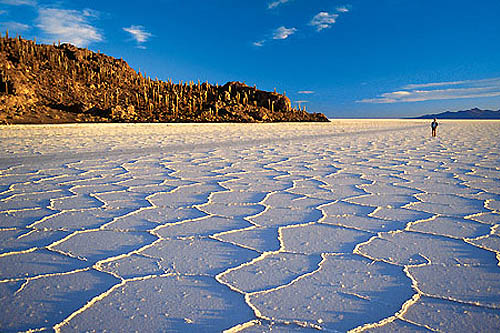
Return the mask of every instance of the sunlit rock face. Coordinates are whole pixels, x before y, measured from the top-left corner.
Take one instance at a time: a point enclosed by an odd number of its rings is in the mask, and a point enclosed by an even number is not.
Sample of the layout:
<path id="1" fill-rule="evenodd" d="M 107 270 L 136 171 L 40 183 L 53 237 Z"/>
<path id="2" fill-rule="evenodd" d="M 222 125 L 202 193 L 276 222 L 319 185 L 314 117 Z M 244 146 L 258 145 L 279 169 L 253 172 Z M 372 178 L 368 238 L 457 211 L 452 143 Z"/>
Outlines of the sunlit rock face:
<path id="1" fill-rule="evenodd" d="M 181 82 L 176 84 L 153 79 L 143 73 L 137 73 L 122 59 L 117 59 L 68 44 L 54 45 L 43 45 L 17 37 L 13 38 L 0 36 L 0 124 L 26 123 L 47 124 L 51 123 L 94 122 L 271 122 L 301 121 L 328 122 L 327 117 L 320 113 L 309 113 L 302 109 L 292 109 L 290 100 L 285 94 L 263 91 L 240 82 L 229 82 L 222 86 L 197 82 Z"/>
<path id="2" fill-rule="evenodd" d="M 500 122 L 441 122 L 439 136 L 431 139 L 427 121 L 336 121 L 331 123 L 235 124 L 98 124 L 26 126 L 2 126 L 0 135 L 0 332 L 39 330 L 74 331 L 238 331 L 248 332 L 381 331 L 499 331 L 500 318 L 500 169 Z M 235 84 L 230 90 L 247 89 L 245 85 Z"/>

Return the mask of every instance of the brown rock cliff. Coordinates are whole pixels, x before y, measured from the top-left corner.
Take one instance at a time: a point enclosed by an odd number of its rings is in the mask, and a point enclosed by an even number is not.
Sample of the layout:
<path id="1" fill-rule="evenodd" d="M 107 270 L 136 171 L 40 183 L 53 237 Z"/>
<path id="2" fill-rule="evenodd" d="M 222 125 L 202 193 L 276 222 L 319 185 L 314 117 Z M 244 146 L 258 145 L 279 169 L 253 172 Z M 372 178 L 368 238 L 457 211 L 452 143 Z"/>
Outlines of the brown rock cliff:
<path id="1" fill-rule="evenodd" d="M 303 121 L 329 121 L 323 114 L 312 113 L 292 108 L 290 101 L 284 94 L 262 91 L 239 82 L 228 82 L 224 86 L 212 85 L 207 83 L 181 82 L 177 84 L 152 79 L 134 71 L 125 61 L 67 44 L 57 45 L 43 45 L 18 37 L 14 38 L 0 37 L 0 123 L 52 123 L 75 122 L 252 122 Z"/>

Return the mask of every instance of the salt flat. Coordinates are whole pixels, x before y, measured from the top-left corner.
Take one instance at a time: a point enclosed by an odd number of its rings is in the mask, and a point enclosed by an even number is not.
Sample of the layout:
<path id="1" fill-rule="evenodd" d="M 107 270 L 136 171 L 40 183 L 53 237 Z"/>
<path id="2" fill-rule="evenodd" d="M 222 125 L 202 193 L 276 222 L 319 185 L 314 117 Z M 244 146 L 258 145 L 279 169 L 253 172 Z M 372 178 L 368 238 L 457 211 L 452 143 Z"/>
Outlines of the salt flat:
<path id="1" fill-rule="evenodd" d="M 325 124 L 99 124 L 0 127 L 0 331 L 87 331 L 214 332 L 227 330 L 247 332 L 370 331 L 500 331 L 500 121 L 441 121 L 437 138 L 430 138 L 430 127 L 427 121 L 343 120 Z"/>

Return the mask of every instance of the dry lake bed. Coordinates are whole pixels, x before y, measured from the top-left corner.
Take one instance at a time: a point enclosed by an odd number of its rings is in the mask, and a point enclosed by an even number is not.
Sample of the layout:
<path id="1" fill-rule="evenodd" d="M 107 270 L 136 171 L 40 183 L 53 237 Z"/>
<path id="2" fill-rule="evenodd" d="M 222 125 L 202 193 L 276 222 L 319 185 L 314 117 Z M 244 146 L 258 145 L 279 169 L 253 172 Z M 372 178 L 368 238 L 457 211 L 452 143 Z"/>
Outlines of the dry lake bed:
<path id="1" fill-rule="evenodd" d="M 429 121 L 335 120 L 331 123 L 235 124 L 102 124 L 15 126 L 0 126 L 0 331 L 221 332 L 306 332 L 320 330 L 327 332 L 366 331 L 372 332 L 439 331 L 494 332 L 500 329 L 500 121 L 440 121 L 437 138 L 431 138 Z"/>

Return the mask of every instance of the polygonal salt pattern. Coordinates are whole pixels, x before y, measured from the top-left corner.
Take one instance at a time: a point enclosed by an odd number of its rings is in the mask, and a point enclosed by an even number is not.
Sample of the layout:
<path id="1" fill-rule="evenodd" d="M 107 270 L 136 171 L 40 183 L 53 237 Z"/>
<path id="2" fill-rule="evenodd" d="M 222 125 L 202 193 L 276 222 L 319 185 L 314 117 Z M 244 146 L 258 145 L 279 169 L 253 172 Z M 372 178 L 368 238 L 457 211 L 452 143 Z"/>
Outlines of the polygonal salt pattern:
<path id="1" fill-rule="evenodd" d="M 283 242 L 283 248 L 287 251 L 298 253 L 312 254 L 329 253 L 343 253 L 352 252 L 357 244 L 366 241 L 374 235 L 367 232 L 345 228 L 324 224 L 310 224 L 302 226 L 282 228 L 281 231 Z"/>
<path id="2" fill-rule="evenodd" d="M 136 250 L 158 239 L 149 233 L 127 232 L 108 231 L 100 230 L 94 231 L 76 232 L 54 245 L 50 245 L 50 249 L 90 262 L 96 262 L 100 260 Z"/>
<path id="3" fill-rule="evenodd" d="M 13 229 L 0 230 L 0 253 L 19 252 L 46 246 L 68 235 L 68 232 L 56 231 L 39 230 Z"/>
<path id="4" fill-rule="evenodd" d="M 2 307 L 0 318 L 0 329 L 5 332 L 10 331 L 26 331 L 32 329 L 50 328 L 63 320 L 73 312 L 84 306 L 88 300 L 104 292 L 118 282 L 116 278 L 104 273 L 91 270 L 64 274 L 58 274 L 48 277 L 44 277 L 30 281 L 17 291 L 0 295 Z"/>
<path id="5" fill-rule="evenodd" d="M 317 269 L 322 257 L 318 255 L 310 255 L 287 253 L 271 253 L 263 255 L 249 263 L 243 265 L 219 275 L 218 279 L 231 286 L 245 293 L 257 292 L 275 288 L 289 283 L 301 276 Z"/>
<path id="6" fill-rule="evenodd" d="M 409 267 L 408 270 L 411 275 L 417 282 L 417 288 L 426 295 L 432 296 L 444 299 L 459 301 L 470 304 L 486 306 L 486 307 L 500 309 L 500 267 L 493 264 L 473 265 L 469 266 L 448 264 L 448 265 L 433 264 L 419 267 Z"/>
<path id="7" fill-rule="evenodd" d="M 373 263 L 369 260 L 353 255 L 326 255 L 320 270 L 307 275 L 293 283 L 274 290 L 257 293 L 250 296 L 249 301 L 267 319 L 284 322 L 299 322 L 316 325 L 326 330 L 346 331 L 360 325 L 380 320 L 397 312 L 406 300 L 410 298 L 413 292 L 404 273 L 396 267 L 385 263 Z"/>
<path id="8" fill-rule="evenodd" d="M 411 322 L 426 326 L 436 331 L 449 332 L 461 332 L 459 331 L 476 332 L 482 331 L 487 332 L 494 332 L 500 330 L 500 310 L 481 307 L 474 305 L 459 303 L 436 298 L 422 297 L 418 302 L 410 307 L 403 317 Z"/>
<path id="9" fill-rule="evenodd" d="M 239 247 L 226 243 L 211 239 L 195 239 L 188 239 L 163 240 L 140 252 L 147 256 L 159 259 L 162 267 L 171 271 L 181 274 L 206 274 L 215 275 L 227 269 L 237 266 L 258 256 L 257 252 Z"/>
<path id="10" fill-rule="evenodd" d="M 173 223 L 160 226 L 155 231 L 156 234 L 166 239 L 173 238 L 196 237 L 194 236 L 205 237 L 220 233 L 239 230 L 252 226 L 251 223 L 243 219 L 234 219 L 226 217 L 212 216 L 207 216 L 201 218 L 188 221 L 182 221 L 178 223 Z"/>
<path id="11" fill-rule="evenodd" d="M 474 238 L 490 233 L 490 226 L 473 221 L 457 217 L 439 216 L 431 219 L 413 223 L 408 226 L 408 230 L 416 231 L 449 237 L 452 238 Z"/>
<path id="12" fill-rule="evenodd" d="M 0 135 L 0 203 L 0 299 L 5 308 L 0 317 L 0 331 L 54 330 L 67 331 L 204 331 L 281 332 L 339 331 L 410 332 L 423 330 L 452 331 L 498 331 L 499 300 L 500 220 L 499 122 L 445 122 L 438 138 L 428 138 L 428 122 L 339 120 L 323 124 L 265 124 L 117 125 L 10 126 L 0 130 Z"/>
<path id="13" fill-rule="evenodd" d="M 474 239 L 468 241 L 469 243 L 485 249 L 499 253 L 500 253 L 500 235 L 496 234 L 490 234 L 492 235 L 488 235 Z"/>
<path id="14" fill-rule="evenodd" d="M 130 279 L 147 276 L 163 274 L 167 272 L 160 266 L 160 259 L 156 259 L 136 254 L 132 254 L 115 260 L 100 263 L 99 268 L 102 271 L 107 272 L 124 279 Z"/>
<path id="15" fill-rule="evenodd" d="M 380 219 L 369 216 L 349 215 L 345 216 L 339 216 L 327 217 L 322 219 L 321 223 L 325 224 L 329 224 L 348 228 L 357 229 L 363 231 L 375 233 L 380 232 L 385 232 L 399 230 L 405 227 L 406 223 L 397 221 L 388 220 Z"/>
<path id="16" fill-rule="evenodd" d="M 212 235 L 215 238 L 221 241 L 231 243 L 242 247 L 251 249 L 260 252 L 278 251 L 281 246 L 279 239 L 279 228 L 270 227 L 270 228 L 251 227 L 240 230 L 236 230 Z"/>
<path id="17" fill-rule="evenodd" d="M 200 276 L 184 276 L 170 275 L 160 277 L 131 281 L 119 286 L 111 292 L 109 296 L 98 301 L 85 311 L 80 313 L 59 328 L 62 332 L 77 331 L 89 331 L 97 327 L 102 330 L 135 331 L 195 332 L 206 331 L 219 332 L 251 319 L 254 315 L 250 308 L 246 307 L 243 296 L 231 291 L 211 278 Z"/>
<path id="18" fill-rule="evenodd" d="M 38 249 L 38 250 L 27 252 L 15 252 L 8 255 L 0 256 L 0 281 L 16 280 L 35 277 L 44 275 L 48 275 L 67 272 L 88 267 L 88 263 L 66 256 L 43 249 Z"/>
<path id="19" fill-rule="evenodd" d="M 360 245 L 356 248 L 356 252 L 373 259 L 381 260 L 398 265 L 418 265 L 430 263 L 439 264 L 458 264 L 471 265 L 492 264 L 493 253 L 479 248 L 460 240 L 434 235 L 403 231 L 404 232 L 385 233 L 373 238 L 369 241 Z M 435 250 L 439 247 L 439 251 Z"/>

